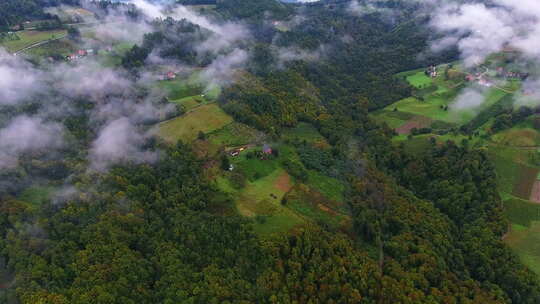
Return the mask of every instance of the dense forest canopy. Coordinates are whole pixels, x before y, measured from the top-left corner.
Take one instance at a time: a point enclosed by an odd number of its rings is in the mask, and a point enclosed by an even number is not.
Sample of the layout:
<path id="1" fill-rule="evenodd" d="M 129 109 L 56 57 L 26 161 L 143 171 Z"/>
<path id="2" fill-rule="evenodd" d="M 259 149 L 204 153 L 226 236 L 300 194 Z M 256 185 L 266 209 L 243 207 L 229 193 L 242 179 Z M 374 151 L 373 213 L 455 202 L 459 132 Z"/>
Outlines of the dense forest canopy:
<path id="1" fill-rule="evenodd" d="M 430 41 L 440 38 L 429 29 L 430 18 L 415 1 L 380 1 L 365 14 L 350 13 L 351 1 L 324 1 L 302 5 L 272 0 L 183 1 L 183 6 L 131 6 L 104 1 L 87 7 L 104 25 L 94 31 L 72 30 L 69 38 L 84 52 L 97 52 L 95 60 L 86 55 L 71 59 L 72 54 L 39 60 L 0 52 L 0 66 L 22 79 L 16 88 L 24 88 L 24 76 L 31 77 L 33 89 L 21 94 L 0 94 L 0 139 L 6 139 L 6 148 L 0 148 L 0 298 L 7 303 L 492 303 L 540 303 L 540 286 L 537 275 L 524 265 L 502 240 L 508 230 L 494 166 L 486 151 L 449 140 L 441 143 L 433 137 L 421 153 L 393 141 L 396 131 L 374 119 L 371 114 L 418 92 L 397 73 L 458 60 L 459 54 L 455 46 L 441 52 L 429 52 Z M 0 4 L 0 23 L 6 28 L 25 20 L 45 18 L 43 6 L 80 5 L 79 1 L 5 1 Z M 177 119 L 199 132 L 192 136 L 168 141 L 161 128 Z M 522 110 L 496 120 L 502 129 L 531 114 Z M 61 133 L 61 143 L 29 136 L 18 125 L 46 132 L 49 139 Z M 276 209 L 294 215 L 280 223 L 271 216 Z M 203 109 L 214 113 L 190 123 L 187 119 Z M 299 212 L 323 205 L 324 216 Z M 106 25 L 116 22 L 135 31 L 125 33 Z M 226 122 L 210 132 L 206 128 L 221 119 Z M 53 193 L 36 200 L 35 189 Z M 259 186 L 273 175 L 280 175 L 274 182 Z M 19 146 L 18 136 L 31 139 Z M 293 208 L 304 198 L 303 210 Z M 288 226 L 292 217 L 301 223 Z M 279 224 L 289 228 L 283 231 L 275 229 Z"/>

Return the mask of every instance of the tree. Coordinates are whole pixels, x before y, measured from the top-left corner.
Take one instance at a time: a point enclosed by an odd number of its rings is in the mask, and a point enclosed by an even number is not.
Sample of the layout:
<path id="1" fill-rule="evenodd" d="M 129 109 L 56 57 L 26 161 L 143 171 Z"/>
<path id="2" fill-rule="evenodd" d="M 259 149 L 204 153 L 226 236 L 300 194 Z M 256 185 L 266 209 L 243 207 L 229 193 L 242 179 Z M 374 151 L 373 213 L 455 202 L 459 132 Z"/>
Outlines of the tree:
<path id="1" fill-rule="evenodd" d="M 533 127 L 537 130 L 540 130 L 540 116 L 536 115 L 532 120 Z"/>
<path id="2" fill-rule="evenodd" d="M 67 33 L 70 40 L 78 42 L 81 38 L 81 34 L 79 29 L 75 27 L 71 26 L 70 28 L 69 26 Z"/>
<path id="3" fill-rule="evenodd" d="M 223 154 L 221 158 L 221 166 L 222 170 L 224 170 L 228 171 L 230 168 L 230 161 L 227 155 Z"/>

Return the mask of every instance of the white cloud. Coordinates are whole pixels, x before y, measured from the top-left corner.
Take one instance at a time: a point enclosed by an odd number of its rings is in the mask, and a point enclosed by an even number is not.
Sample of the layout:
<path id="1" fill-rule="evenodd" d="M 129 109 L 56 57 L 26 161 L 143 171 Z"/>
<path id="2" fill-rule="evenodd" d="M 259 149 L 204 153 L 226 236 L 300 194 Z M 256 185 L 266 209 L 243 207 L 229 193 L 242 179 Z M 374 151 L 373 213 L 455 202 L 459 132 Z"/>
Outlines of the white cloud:
<path id="1" fill-rule="evenodd" d="M 35 152 L 41 150 L 51 151 L 63 145 L 63 130 L 62 126 L 56 123 L 43 121 L 41 118 L 23 115 L 15 118 L 4 128 L 0 130 L 0 168 L 10 168 L 16 165 L 21 154 L 26 153 Z"/>

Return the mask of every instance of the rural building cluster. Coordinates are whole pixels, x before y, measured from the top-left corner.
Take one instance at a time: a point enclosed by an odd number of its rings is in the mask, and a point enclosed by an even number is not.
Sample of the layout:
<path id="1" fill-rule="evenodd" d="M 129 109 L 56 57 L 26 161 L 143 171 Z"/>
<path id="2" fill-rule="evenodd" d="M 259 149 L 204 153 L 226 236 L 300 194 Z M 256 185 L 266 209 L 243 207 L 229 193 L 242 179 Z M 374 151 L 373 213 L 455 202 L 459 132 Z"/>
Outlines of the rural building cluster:
<path id="1" fill-rule="evenodd" d="M 88 56 L 97 54 L 97 51 L 93 49 L 81 49 L 76 52 L 67 56 L 66 55 L 66 60 L 69 61 L 73 61 L 81 59 Z"/>

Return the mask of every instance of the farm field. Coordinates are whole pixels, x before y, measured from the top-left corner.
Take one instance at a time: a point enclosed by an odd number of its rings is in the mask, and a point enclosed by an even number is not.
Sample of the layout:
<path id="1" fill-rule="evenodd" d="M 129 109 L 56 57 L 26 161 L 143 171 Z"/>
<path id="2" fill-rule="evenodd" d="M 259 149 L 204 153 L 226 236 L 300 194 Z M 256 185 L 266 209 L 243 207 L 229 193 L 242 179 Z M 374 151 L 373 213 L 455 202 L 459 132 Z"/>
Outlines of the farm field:
<path id="1" fill-rule="evenodd" d="M 276 169 L 268 175 L 253 182 L 249 182 L 244 188 L 235 194 L 236 200 L 236 205 L 239 213 L 245 216 L 255 218 L 254 231 L 261 236 L 268 236 L 274 233 L 286 232 L 299 225 L 303 224 L 307 221 L 294 211 L 282 205 L 281 202 L 286 193 L 293 187 L 294 183 L 291 177 L 282 169 Z"/>
<path id="2" fill-rule="evenodd" d="M 432 84 L 434 80 L 426 75 L 425 74 L 423 69 L 414 74 L 406 77 L 407 81 L 412 85 L 417 88 L 419 88 L 427 86 Z"/>
<path id="3" fill-rule="evenodd" d="M 199 132 L 209 133 L 219 129 L 225 126 L 234 120 L 228 115 L 216 104 L 206 104 L 208 105 L 203 105 L 183 115 L 164 122 L 159 125 L 159 135 L 165 140 L 169 142 L 175 142 L 179 140 L 187 141 L 191 141 L 195 139 Z"/>
<path id="4" fill-rule="evenodd" d="M 31 49 L 25 52 L 28 54 L 37 57 L 46 57 L 56 55 L 66 56 L 73 53 L 77 50 L 76 46 L 66 38 L 62 39 L 56 40 L 46 44 Z"/>
<path id="5" fill-rule="evenodd" d="M 530 228 L 513 223 L 511 232 L 506 236 L 505 241 L 514 251 L 518 255 L 522 262 L 528 266 L 531 270 L 540 275 L 540 220 L 530 222 Z"/>
<path id="6" fill-rule="evenodd" d="M 208 138 L 210 142 L 218 146 L 231 147 L 246 145 L 255 142 L 263 143 L 266 137 L 262 132 L 258 131 L 253 128 L 241 123 L 237 122 L 233 122 L 218 130 L 212 132 L 208 134 Z"/>
<path id="7" fill-rule="evenodd" d="M 29 31 L 16 32 L 20 39 L 2 42 L 1 41 L 0 45 L 6 48 L 10 52 L 15 52 L 33 44 L 43 41 L 59 38 L 65 36 L 68 31 L 64 30 L 38 31 L 29 30 Z"/>
<path id="8" fill-rule="evenodd" d="M 169 100 L 170 102 L 182 105 L 186 111 L 189 111 L 197 107 L 208 103 L 208 101 L 201 95 L 196 95 L 192 96 L 189 96 L 174 100 Z"/>

